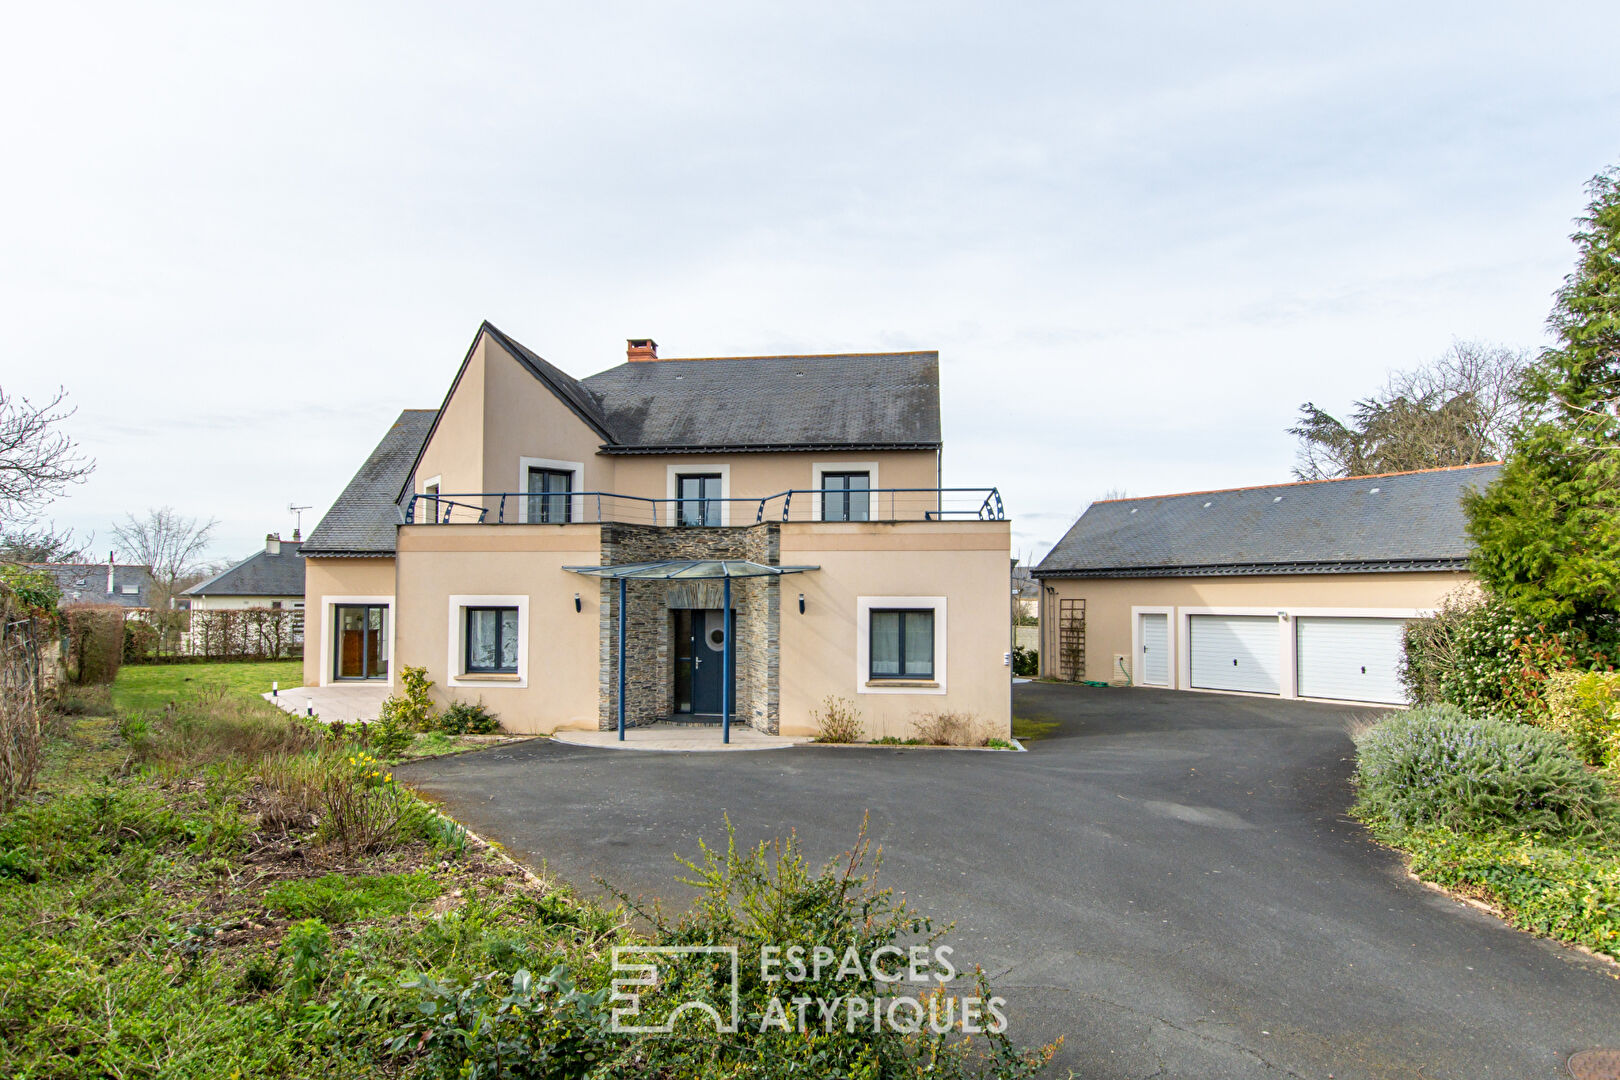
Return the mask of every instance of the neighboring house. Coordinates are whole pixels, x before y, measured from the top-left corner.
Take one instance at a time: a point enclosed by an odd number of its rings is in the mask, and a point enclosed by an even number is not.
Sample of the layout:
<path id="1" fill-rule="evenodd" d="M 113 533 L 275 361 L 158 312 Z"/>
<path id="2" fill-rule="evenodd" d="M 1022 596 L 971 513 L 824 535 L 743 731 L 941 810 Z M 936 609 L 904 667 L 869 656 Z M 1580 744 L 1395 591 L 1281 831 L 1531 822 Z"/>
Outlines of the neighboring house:
<path id="1" fill-rule="evenodd" d="M 1022 566 L 1015 558 L 1012 562 L 1010 585 L 1012 599 L 1011 614 L 1014 623 L 1013 634 L 1014 644 L 1021 648 L 1038 649 L 1040 639 L 1038 621 L 1041 584 L 1033 578 L 1030 567 Z"/>
<path id="2" fill-rule="evenodd" d="M 357 678 L 391 683 L 400 665 L 423 665 L 444 698 L 482 698 L 510 730 L 530 732 L 640 724 L 663 718 L 733 719 L 768 733 L 808 734 L 829 695 L 854 700 L 872 736 L 907 735 L 919 714 L 949 711 L 975 715 L 989 735 L 1010 730 L 1006 573 L 1011 533 L 996 491 L 941 488 L 938 356 L 933 352 L 660 360 L 651 340 L 631 340 L 626 364 L 576 380 L 485 322 L 478 332 L 439 410 L 405 410 L 303 545 L 309 623 L 304 676 L 310 686 Z"/>
<path id="3" fill-rule="evenodd" d="M 149 567 L 142 565 L 109 563 L 45 563 L 32 565 L 52 574 L 61 593 L 63 606 L 82 605 L 113 605 L 134 610 L 145 610 L 151 607 L 154 584 Z"/>
<path id="4" fill-rule="evenodd" d="M 1041 585 L 1034 579 L 1031 567 L 1021 566 L 1015 558 L 1012 563 L 1010 585 L 1013 596 L 1013 605 L 1015 614 L 1031 618 L 1037 617 Z"/>
<path id="5" fill-rule="evenodd" d="M 189 601 L 192 612 L 229 609 L 260 608 L 291 611 L 294 636 L 302 639 L 305 577 L 304 561 L 297 541 L 283 542 L 278 533 L 267 534 L 264 548 L 219 574 L 185 590 L 181 595 Z"/>
<path id="6" fill-rule="evenodd" d="M 1472 583 L 1462 495 L 1495 479 L 1500 465 L 1493 464 L 1093 503 L 1033 572 L 1043 583 L 1041 670 L 1046 677 L 1356 702 L 1403 703 L 1406 697 L 1398 676 L 1405 621 L 1435 611 L 1447 596 Z"/>

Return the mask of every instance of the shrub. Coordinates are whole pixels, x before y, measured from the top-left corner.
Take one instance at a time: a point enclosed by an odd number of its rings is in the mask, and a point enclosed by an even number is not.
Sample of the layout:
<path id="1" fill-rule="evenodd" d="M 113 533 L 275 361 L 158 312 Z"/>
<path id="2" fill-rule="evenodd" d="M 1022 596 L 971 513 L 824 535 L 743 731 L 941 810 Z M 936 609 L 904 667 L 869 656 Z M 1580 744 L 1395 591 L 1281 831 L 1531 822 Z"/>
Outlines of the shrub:
<path id="1" fill-rule="evenodd" d="M 975 714 L 962 712 L 942 712 L 921 715 L 914 718 L 912 724 L 915 735 L 924 745 L 947 746 L 968 746 L 983 745 L 987 739 Z"/>
<path id="2" fill-rule="evenodd" d="M 1499 599 L 1448 602 L 1435 616 L 1410 622 L 1407 627 L 1401 675 L 1414 704 L 1452 704 L 1470 714 L 1529 719 L 1546 710 L 1542 697 L 1548 675 L 1560 670 L 1604 670 L 1620 652 L 1620 625 L 1612 619 L 1570 619 L 1560 623 L 1536 623 Z"/>
<path id="3" fill-rule="evenodd" d="M 1547 708 L 1544 723 L 1563 737 L 1579 757 L 1587 763 L 1620 771 L 1620 672 L 1557 672 L 1547 678 L 1545 698 Z"/>
<path id="4" fill-rule="evenodd" d="M 1012 666 L 1014 675 L 1020 677 L 1037 677 L 1039 673 L 1039 654 L 1037 649 L 1015 645 L 1012 654 Z"/>
<path id="5" fill-rule="evenodd" d="M 402 719 L 399 710 L 388 707 L 395 698 L 390 698 L 384 701 L 378 720 L 366 731 L 367 739 L 374 750 L 385 758 L 396 758 L 413 744 L 415 736 Z"/>
<path id="6" fill-rule="evenodd" d="M 111 684 L 116 677 L 124 653 L 124 627 L 126 614 L 122 608 L 99 606 L 76 606 L 64 612 L 68 663 L 73 681 L 80 685 L 96 685 Z"/>
<path id="7" fill-rule="evenodd" d="M 852 743 L 860 741 L 864 733 L 864 727 L 859 710 L 850 699 L 829 695 L 824 701 L 822 707 L 811 714 L 817 725 L 816 741 L 826 743 Z"/>
<path id="8" fill-rule="evenodd" d="M 433 728 L 434 708 L 430 692 L 434 683 L 426 677 L 426 669 L 418 666 L 405 666 L 400 669 L 401 694 L 388 697 L 383 703 L 380 718 L 392 712 L 404 729 L 413 732 L 422 732 Z"/>
<path id="9" fill-rule="evenodd" d="M 460 701 L 453 702 L 438 716 L 435 727 L 441 732 L 452 735 L 475 734 L 492 734 L 500 729 L 498 718 L 489 712 L 481 700 L 475 703 Z"/>
<path id="10" fill-rule="evenodd" d="M 123 627 L 124 637 L 122 659 L 124 663 L 138 663 L 147 659 L 157 651 L 161 636 L 159 630 L 148 622 L 137 620 L 126 620 Z"/>
<path id="11" fill-rule="evenodd" d="M 1580 835 L 1600 830 L 1617 818 L 1617 802 L 1602 777 L 1586 769 L 1555 734 L 1533 726 L 1488 718 L 1471 718 L 1451 706 L 1430 706 L 1395 714 L 1373 725 L 1357 738 L 1357 814 L 1371 823 L 1400 831 L 1438 826 L 1463 834 L 1481 834 L 1498 829 L 1552 835 Z"/>
<path id="12" fill-rule="evenodd" d="M 431 810 L 412 794 L 394 784 L 384 764 L 362 751 L 334 763 L 324 771 L 318 794 L 320 819 L 316 840 L 339 847 L 348 856 L 380 852 L 426 836 Z"/>

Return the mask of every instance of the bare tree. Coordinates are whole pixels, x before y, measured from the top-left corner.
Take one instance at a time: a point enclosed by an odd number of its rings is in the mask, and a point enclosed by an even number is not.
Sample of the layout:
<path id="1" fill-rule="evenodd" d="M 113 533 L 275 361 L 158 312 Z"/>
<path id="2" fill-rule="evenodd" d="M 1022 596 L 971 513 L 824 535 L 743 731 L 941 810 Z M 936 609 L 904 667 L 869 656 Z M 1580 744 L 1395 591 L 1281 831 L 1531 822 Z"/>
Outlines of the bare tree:
<path id="1" fill-rule="evenodd" d="M 85 561 L 88 549 L 93 541 L 93 536 L 84 540 L 78 539 L 70 528 L 59 531 L 52 525 L 37 528 L 25 526 L 0 533 L 0 562 L 23 563 L 59 563 Z"/>
<path id="2" fill-rule="evenodd" d="M 123 521 L 114 525 L 112 532 L 125 556 L 132 562 L 149 566 L 164 607 L 171 600 L 181 580 L 196 572 L 203 562 L 203 553 L 218 522 L 212 518 L 205 522 L 180 514 L 169 506 L 149 509 L 142 519 L 128 513 Z"/>
<path id="3" fill-rule="evenodd" d="M 1459 340 L 1441 357 L 1422 367 L 1393 375 L 1377 394 L 1357 402 L 1349 422 L 1339 420 L 1310 402 L 1302 406 L 1299 421 L 1288 431 L 1300 439 L 1295 476 L 1309 480 L 1481 463 L 1502 458 L 1510 431 L 1533 416 L 1519 389 L 1531 358 L 1528 351 Z"/>
<path id="4" fill-rule="evenodd" d="M 76 411 L 66 406 L 66 390 L 59 388 L 45 404 L 36 406 L 26 397 L 9 394 L 0 387 L 0 516 L 9 526 L 31 521 L 46 504 L 64 493 L 70 485 L 83 482 L 94 469 L 94 462 L 81 454 L 72 438 L 60 429 L 63 422 Z"/>

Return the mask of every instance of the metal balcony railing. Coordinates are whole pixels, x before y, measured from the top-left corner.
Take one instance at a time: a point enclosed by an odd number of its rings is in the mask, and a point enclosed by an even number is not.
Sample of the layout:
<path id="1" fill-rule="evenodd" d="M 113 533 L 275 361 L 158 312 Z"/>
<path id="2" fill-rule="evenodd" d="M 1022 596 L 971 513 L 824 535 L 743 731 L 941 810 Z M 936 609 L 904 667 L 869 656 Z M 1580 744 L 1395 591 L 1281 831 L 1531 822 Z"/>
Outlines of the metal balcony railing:
<path id="1" fill-rule="evenodd" d="M 766 521 L 889 522 L 898 521 L 1005 520 L 1004 508 L 997 488 L 885 488 L 881 489 L 793 489 L 755 498 L 712 498 L 656 499 L 610 492 L 530 493 L 445 493 L 412 495 L 404 507 L 405 524 L 527 524 L 614 523 L 680 527 L 760 524 Z"/>

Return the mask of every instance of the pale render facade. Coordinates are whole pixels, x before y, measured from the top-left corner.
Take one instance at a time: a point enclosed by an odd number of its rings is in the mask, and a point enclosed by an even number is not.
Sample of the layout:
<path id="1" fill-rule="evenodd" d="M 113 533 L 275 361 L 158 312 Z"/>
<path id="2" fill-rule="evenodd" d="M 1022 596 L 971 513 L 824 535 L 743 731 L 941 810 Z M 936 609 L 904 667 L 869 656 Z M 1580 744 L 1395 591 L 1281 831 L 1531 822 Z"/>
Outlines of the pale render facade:
<path id="1" fill-rule="evenodd" d="M 401 665 L 424 666 L 441 701 L 482 699 L 509 730 L 538 733 L 670 720 L 712 720 L 718 712 L 772 734 L 813 734 L 816 711 L 830 695 L 854 701 L 870 737 L 907 736 L 919 715 L 946 711 L 970 714 L 985 735 L 1008 737 L 1010 722 L 1006 568 L 1011 534 L 995 490 L 942 488 L 936 353 L 659 359 L 651 342 L 632 342 L 626 363 L 577 381 L 485 323 L 439 409 L 405 411 L 305 543 L 306 686 L 364 678 L 392 686 Z M 681 579 L 621 578 L 633 573 L 676 573 Z M 731 617 L 720 614 L 729 587 Z"/>

